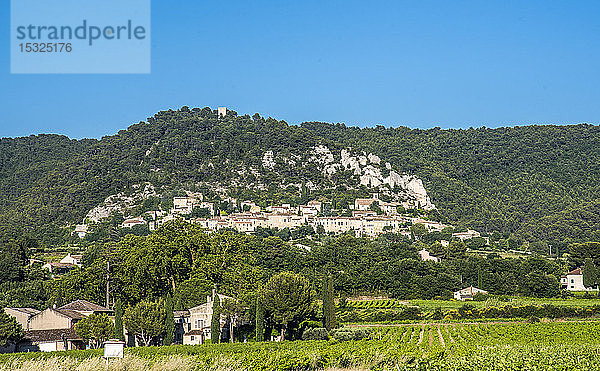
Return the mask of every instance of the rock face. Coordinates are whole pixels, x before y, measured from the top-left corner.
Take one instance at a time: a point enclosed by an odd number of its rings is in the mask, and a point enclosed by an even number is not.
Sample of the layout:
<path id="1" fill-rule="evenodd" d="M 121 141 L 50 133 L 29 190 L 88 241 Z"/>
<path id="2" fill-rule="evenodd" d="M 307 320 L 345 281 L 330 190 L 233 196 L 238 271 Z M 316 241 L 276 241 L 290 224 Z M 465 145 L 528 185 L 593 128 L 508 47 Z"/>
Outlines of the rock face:
<path id="1" fill-rule="evenodd" d="M 144 184 L 133 185 L 133 192 L 129 195 L 127 195 L 123 192 L 115 195 L 111 195 L 106 198 L 103 203 L 90 210 L 86 215 L 86 219 L 92 222 L 98 222 L 104 218 L 110 217 L 113 212 L 127 212 L 127 210 L 138 205 L 150 197 L 156 197 L 160 196 L 156 192 L 152 184 L 148 183 Z"/>
<path id="2" fill-rule="evenodd" d="M 269 151 L 265 152 L 262 159 L 263 167 L 267 170 L 277 172 L 274 158 L 280 159 L 283 164 L 294 164 L 301 163 L 305 166 L 316 166 L 323 176 L 330 179 L 335 175 L 342 172 L 349 174 L 355 179 L 353 186 L 357 187 L 362 185 L 392 195 L 396 201 L 404 201 L 413 206 L 428 210 L 435 208 L 428 195 L 421 179 L 413 175 L 405 174 L 395 171 L 389 162 L 382 163 L 381 159 L 377 155 L 370 153 L 353 154 L 350 149 L 344 149 L 334 152 L 324 145 L 316 145 L 304 158 L 304 162 L 298 159 L 302 156 L 294 155 L 294 159 Z"/>
<path id="3" fill-rule="evenodd" d="M 272 170 L 275 166 L 274 158 L 273 155 L 273 151 L 266 151 L 263 156 L 262 159 L 262 166 L 267 169 Z"/>
<path id="4" fill-rule="evenodd" d="M 291 185 L 298 189 L 305 187 L 312 190 L 319 189 L 328 189 L 343 185 L 350 189 L 354 189 L 365 186 L 378 193 L 389 195 L 395 201 L 407 206 L 429 210 L 435 208 L 429 197 L 421 179 L 415 176 L 395 170 L 389 162 L 384 162 L 377 155 L 370 153 L 356 153 L 348 148 L 333 150 L 324 145 L 320 144 L 303 153 L 278 152 L 274 150 L 268 150 L 263 153 L 258 163 L 242 163 L 236 170 L 236 177 L 228 182 L 206 184 L 214 191 L 225 197 L 233 187 L 250 187 L 265 191 L 274 179 L 281 180 L 280 187 L 285 188 Z M 129 192 L 123 192 L 109 196 L 99 205 L 89 211 L 86 216 L 87 221 L 98 222 L 116 212 L 126 215 L 130 209 L 140 205 L 149 197 L 160 197 L 152 183 L 134 185 Z M 202 168 L 211 169 L 218 165 L 209 162 L 200 164 Z M 244 181 L 245 175 L 253 175 L 253 182 Z"/>

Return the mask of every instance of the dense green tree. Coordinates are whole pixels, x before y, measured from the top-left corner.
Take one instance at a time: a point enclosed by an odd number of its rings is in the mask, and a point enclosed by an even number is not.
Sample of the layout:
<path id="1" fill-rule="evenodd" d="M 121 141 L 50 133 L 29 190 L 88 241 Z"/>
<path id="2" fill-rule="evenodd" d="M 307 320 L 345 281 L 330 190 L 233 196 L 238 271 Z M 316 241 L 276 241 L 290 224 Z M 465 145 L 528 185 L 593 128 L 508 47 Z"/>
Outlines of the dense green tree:
<path id="1" fill-rule="evenodd" d="M 141 301 L 135 306 L 129 307 L 125 310 L 124 321 L 124 325 L 128 332 L 132 334 L 145 346 L 149 346 L 153 339 L 165 333 L 165 324 L 166 312 L 164 307 L 161 303 L 145 301 Z"/>
<path id="2" fill-rule="evenodd" d="M 234 343 L 234 328 L 244 312 L 244 307 L 240 301 L 232 298 L 225 298 L 221 304 L 221 315 L 225 316 L 229 325 L 229 341 Z"/>
<path id="3" fill-rule="evenodd" d="M 521 287 L 521 293 L 527 296 L 538 297 L 553 297 L 558 295 L 559 291 L 559 284 L 557 278 L 551 275 L 541 273 L 537 272 L 531 272 L 525 276 L 523 284 Z"/>
<path id="4" fill-rule="evenodd" d="M 323 296 L 322 300 L 323 314 L 323 324 L 325 328 L 329 331 L 336 327 L 336 318 L 334 297 L 333 278 L 330 274 L 323 281 Z"/>
<path id="5" fill-rule="evenodd" d="M 274 320 L 281 326 L 282 334 L 282 340 L 286 339 L 286 332 L 290 323 L 294 321 L 299 321 L 305 318 L 313 309 L 314 293 L 308 280 L 300 275 L 289 272 L 283 272 L 271 277 L 265 286 L 264 297 L 265 308 L 269 311 Z"/>
<path id="6" fill-rule="evenodd" d="M 115 328 L 109 317 L 104 313 L 100 314 L 92 314 L 78 321 L 75 325 L 75 331 L 78 336 L 87 341 L 88 341 L 91 348 L 99 348 L 103 342 L 109 339 L 114 333 Z"/>
<path id="7" fill-rule="evenodd" d="M 25 334 L 21 325 L 17 322 L 15 318 L 7 314 L 3 311 L 0 311 L 0 347 L 6 346 L 10 344 L 15 344 L 23 338 Z"/>
<path id="8" fill-rule="evenodd" d="M 570 257 L 574 265 L 579 266 L 583 265 L 586 258 L 591 258 L 595 265 L 600 265 L 600 242 L 588 242 L 584 243 L 576 243 L 569 245 L 569 248 L 571 256 Z"/>

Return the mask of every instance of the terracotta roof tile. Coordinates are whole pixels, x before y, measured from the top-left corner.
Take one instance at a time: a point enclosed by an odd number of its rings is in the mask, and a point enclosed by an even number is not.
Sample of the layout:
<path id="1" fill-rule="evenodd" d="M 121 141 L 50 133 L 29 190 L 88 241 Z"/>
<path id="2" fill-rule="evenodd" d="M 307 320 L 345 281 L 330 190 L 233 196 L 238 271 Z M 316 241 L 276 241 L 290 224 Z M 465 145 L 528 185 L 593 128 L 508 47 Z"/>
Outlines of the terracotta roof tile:
<path id="1" fill-rule="evenodd" d="M 40 330 L 33 330 L 27 331 L 24 338 L 33 342 L 56 341 L 60 341 L 65 339 L 72 340 L 80 340 L 80 336 L 77 336 L 73 328 L 69 328 L 67 329 L 62 329 Z"/>
<path id="2" fill-rule="evenodd" d="M 57 309 L 61 310 L 65 310 L 84 311 L 112 311 L 107 308 L 90 302 L 85 300 L 79 299 L 81 300 L 76 300 L 72 302 L 62 306 Z"/>

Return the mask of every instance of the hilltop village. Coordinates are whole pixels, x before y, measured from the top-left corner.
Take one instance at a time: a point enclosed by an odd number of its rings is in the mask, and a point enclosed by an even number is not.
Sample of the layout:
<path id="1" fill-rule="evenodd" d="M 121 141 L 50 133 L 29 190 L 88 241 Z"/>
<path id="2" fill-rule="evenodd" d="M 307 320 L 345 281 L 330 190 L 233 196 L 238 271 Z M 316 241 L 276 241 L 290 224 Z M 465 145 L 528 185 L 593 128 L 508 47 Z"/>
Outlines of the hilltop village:
<path id="1" fill-rule="evenodd" d="M 288 229 L 309 228 L 320 234 L 352 234 L 356 237 L 374 238 L 385 233 L 396 233 L 411 238 L 411 226 L 421 224 L 427 232 L 440 232 L 445 228 L 453 226 L 429 219 L 424 216 L 407 215 L 406 210 L 414 208 L 410 202 L 387 202 L 380 200 L 377 194 L 373 194 L 372 198 L 357 198 L 347 210 L 331 210 L 328 204 L 314 200 L 302 205 L 281 204 L 262 208 L 254 202 L 226 198 L 226 202 L 236 205 L 239 211 L 228 214 L 217 209 L 214 203 L 204 201 L 201 193 L 194 196 L 173 197 L 173 207 L 168 211 L 147 211 L 141 215 L 128 217 L 121 224 L 121 228 L 133 228 L 146 225 L 149 231 L 154 231 L 166 222 L 180 218 L 184 218 L 191 222 L 199 225 L 209 231 L 216 231 L 224 229 L 232 229 L 239 232 L 253 233 L 261 228 L 272 229 Z M 472 230 L 454 233 L 453 237 L 463 240 L 481 236 L 479 232 Z M 76 225 L 75 232 L 80 238 L 84 238 L 88 232 L 88 224 Z"/>

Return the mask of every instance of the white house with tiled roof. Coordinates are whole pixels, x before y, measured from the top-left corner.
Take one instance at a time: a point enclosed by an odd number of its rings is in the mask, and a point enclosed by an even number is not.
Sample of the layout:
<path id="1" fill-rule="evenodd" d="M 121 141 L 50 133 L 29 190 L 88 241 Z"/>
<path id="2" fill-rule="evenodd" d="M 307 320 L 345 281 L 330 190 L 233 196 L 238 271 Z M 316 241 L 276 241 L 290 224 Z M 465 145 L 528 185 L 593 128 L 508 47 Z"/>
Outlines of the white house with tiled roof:
<path id="1" fill-rule="evenodd" d="M 471 286 L 468 287 L 454 292 L 454 299 L 463 301 L 468 300 L 473 300 L 473 296 L 477 294 L 488 294 L 488 292 L 484 290 Z"/>
<path id="2" fill-rule="evenodd" d="M 591 287 L 585 287 L 583 280 L 583 269 L 579 267 L 561 276 L 561 284 L 562 288 L 571 291 L 588 291 L 595 290 Z"/>

